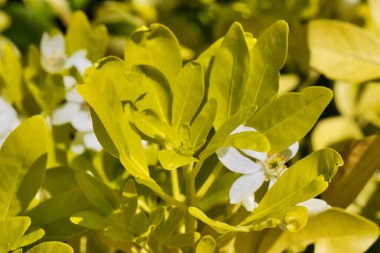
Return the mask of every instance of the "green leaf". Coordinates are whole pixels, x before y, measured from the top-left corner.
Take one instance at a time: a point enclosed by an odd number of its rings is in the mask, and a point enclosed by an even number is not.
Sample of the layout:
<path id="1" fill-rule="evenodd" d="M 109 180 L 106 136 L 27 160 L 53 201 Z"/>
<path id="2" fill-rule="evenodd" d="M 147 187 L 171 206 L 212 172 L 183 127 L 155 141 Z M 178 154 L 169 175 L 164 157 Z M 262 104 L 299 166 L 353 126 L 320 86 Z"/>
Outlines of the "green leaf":
<path id="1" fill-rule="evenodd" d="M 137 104 L 136 102 L 136 107 L 140 110 L 148 109 L 152 110 L 156 112 L 162 122 L 169 123 L 170 121 L 169 113 L 170 109 L 171 102 L 171 90 L 166 78 L 155 68 L 147 65 L 141 65 L 137 66 L 134 66 L 134 72 L 141 74 L 140 85 L 147 91 L 143 98 Z"/>
<path id="2" fill-rule="evenodd" d="M 380 27 L 380 18 L 378 14 L 378 11 L 380 7 L 380 1 L 378 0 L 368 0 L 368 3 L 371 14 L 371 16 L 373 20 L 377 26 L 379 29 Z"/>
<path id="3" fill-rule="evenodd" d="M 13 216 L 26 209 L 38 190 L 42 183 L 44 178 L 47 159 L 47 142 L 48 130 L 44 119 L 40 116 L 34 116 L 22 122 L 8 137 L 1 148 L 0 153 L 0 219 L 9 216 Z"/>
<path id="4" fill-rule="evenodd" d="M 135 125 L 141 132 L 150 137 L 157 140 L 165 140 L 167 137 L 168 132 L 166 131 L 167 127 L 164 125 L 156 114 L 156 113 L 150 110 L 144 110 L 142 111 L 137 111 L 133 112 L 132 116 L 133 118 L 133 122 Z"/>
<path id="5" fill-rule="evenodd" d="M 278 21 L 263 32 L 259 37 L 251 53 L 251 59 L 248 82 L 247 80 L 246 90 L 244 94 L 242 105 L 247 106 L 257 105 L 260 106 L 265 104 L 275 98 L 277 95 L 279 87 L 279 71 L 284 65 L 287 53 L 287 47 L 289 27 L 285 21 Z"/>
<path id="6" fill-rule="evenodd" d="M 105 184 L 99 180 L 82 171 L 76 171 L 75 176 L 78 184 L 80 188 L 89 201 L 103 214 L 108 214 L 115 210 L 119 207 L 119 199 L 116 193 Z"/>
<path id="7" fill-rule="evenodd" d="M 173 150 L 161 150 L 159 151 L 158 152 L 158 159 L 163 168 L 167 170 L 174 170 L 182 166 L 184 166 L 197 161 L 197 159 L 193 158 L 194 157 L 182 155 Z"/>
<path id="8" fill-rule="evenodd" d="M 198 243 L 196 247 L 195 253 L 214 253 L 216 250 L 216 243 L 213 237 L 208 235 L 207 235 L 203 237 L 202 237 L 200 241 Z"/>
<path id="9" fill-rule="evenodd" d="M 197 232 L 189 232 L 187 233 L 179 234 L 166 238 L 162 241 L 159 242 L 162 244 L 171 247 L 179 248 L 184 247 L 192 246 L 200 239 L 201 235 Z"/>
<path id="10" fill-rule="evenodd" d="M 162 241 L 167 237 L 171 235 L 174 231 L 180 227 L 184 219 L 185 215 L 183 211 L 177 208 L 172 208 L 174 209 L 171 209 L 168 216 L 166 220 L 162 221 L 155 231 L 155 235 L 158 241 Z"/>
<path id="11" fill-rule="evenodd" d="M 206 142 L 206 139 L 210 132 L 212 128 L 216 114 L 217 106 L 216 100 L 215 99 L 211 99 L 207 101 L 207 102 L 191 124 L 191 133 L 192 147 L 193 145 L 195 151 L 202 147 Z"/>
<path id="12" fill-rule="evenodd" d="M 371 82 L 367 84 L 366 84 L 361 94 L 358 104 L 357 104 L 355 109 L 356 109 L 357 116 L 362 118 L 370 122 L 378 127 L 380 127 L 380 102 L 378 98 L 379 98 L 380 92 L 380 83 L 378 82 Z"/>
<path id="13" fill-rule="evenodd" d="M 179 44 L 173 33 L 166 27 L 160 24 L 151 24 L 150 27 L 141 27 L 132 34 L 125 48 L 124 57 L 127 64 L 134 65 L 149 65 L 154 67 L 164 74 L 172 88 L 180 71 L 182 66 L 182 62 Z"/>
<path id="14" fill-rule="evenodd" d="M 282 96 L 265 106 L 252 117 L 247 123 L 248 126 L 251 126 L 267 137 L 270 142 L 272 152 L 281 152 L 294 143 L 302 139 L 311 129 L 321 114 L 332 98 L 332 91 L 323 87 L 310 87 L 305 89 L 300 93 L 289 93 Z"/>
<path id="15" fill-rule="evenodd" d="M 227 136 L 229 136 L 232 131 L 240 125 L 245 123 L 247 120 L 253 116 L 257 108 L 257 106 L 252 106 L 254 107 L 250 107 L 243 109 L 239 112 L 234 115 L 224 122 L 224 123 L 216 132 L 211 139 L 205 150 L 200 154 L 200 157 L 207 157 L 212 154 L 215 150 L 215 148 L 220 147 L 220 144 L 223 143 Z"/>
<path id="16" fill-rule="evenodd" d="M 276 213 L 286 211 L 297 204 L 317 196 L 323 192 L 327 188 L 328 184 L 337 171 L 338 166 L 343 165 L 343 160 L 337 152 L 331 149 L 322 149 L 311 154 L 294 164 L 281 175 L 276 182 L 263 197 L 255 211 L 246 218 L 243 224 L 252 223 L 261 223 L 263 219 L 265 220 L 273 216 L 277 216 Z"/>
<path id="17" fill-rule="evenodd" d="M 314 243 L 314 253 L 331 252 L 345 252 L 349 253 L 364 252 L 375 242 L 379 235 L 379 230 L 378 226 L 369 220 L 357 215 L 351 214 L 339 208 L 334 208 L 319 215 L 310 218 L 304 229 L 296 233 L 287 231 L 275 230 L 269 230 L 267 234 L 262 241 L 258 253 L 269 253 L 282 252 L 287 249 L 292 249 L 296 251 L 303 251 L 307 245 Z"/>
<path id="18" fill-rule="evenodd" d="M 87 51 L 87 58 L 94 62 L 104 56 L 108 45 L 108 34 L 105 25 L 100 25 L 92 27 L 88 19 L 84 13 L 80 11 L 76 11 L 70 18 L 70 22 L 68 26 L 66 37 L 67 45 L 67 50 L 70 55 L 76 52 L 76 51 L 86 49 Z"/>
<path id="19" fill-rule="evenodd" d="M 311 54 L 310 65 L 331 79 L 342 80 L 357 82 L 362 82 L 380 77 L 380 39 L 370 32 L 349 23 L 333 20 L 314 20 L 309 23 L 309 46 Z"/>
<path id="20" fill-rule="evenodd" d="M 131 222 L 131 221 L 135 215 L 138 205 L 138 196 L 135 184 L 133 180 L 132 179 L 128 179 L 127 183 L 125 185 L 122 193 L 121 204 L 124 223 L 127 224 Z"/>
<path id="21" fill-rule="evenodd" d="M 2 55 L 0 58 L 0 84 L 3 86 L 2 91 L 4 96 L 11 104 L 15 104 L 18 110 L 22 110 L 23 90 L 23 72 L 21 62 L 18 55 L 17 56 L 15 47 L 10 44 L 10 42 L 2 43 L 2 47 L 1 49 Z"/>
<path id="22" fill-rule="evenodd" d="M 193 61 L 185 65 L 179 74 L 173 89 L 172 119 L 172 125 L 177 132 L 182 124 L 190 124 L 202 101 L 204 93 L 204 76 L 203 71 L 201 65 L 197 62 Z"/>
<path id="23" fill-rule="evenodd" d="M 20 216 L 18 217 L 12 217 L 0 220 L 0 250 L 3 252 L 8 252 L 11 250 L 15 250 L 17 246 L 19 241 L 24 234 L 27 230 L 31 223 L 31 221 L 29 217 Z"/>
<path id="24" fill-rule="evenodd" d="M 81 191 L 77 190 L 72 190 L 70 191 L 66 191 L 62 193 L 57 194 L 46 200 L 27 212 L 26 214 L 31 217 L 33 223 L 33 227 L 41 227 L 45 229 L 46 234 L 50 236 L 54 236 L 54 234 L 49 234 L 48 230 L 55 226 L 56 229 L 64 230 L 64 225 L 69 224 L 73 226 L 70 221 L 69 218 L 75 213 L 86 210 L 93 207 Z M 59 227 L 60 224 L 63 227 Z"/>
<path id="25" fill-rule="evenodd" d="M 42 238 L 45 234 L 45 232 L 44 230 L 39 228 L 40 229 L 34 229 L 34 230 L 29 232 L 25 235 L 20 238 L 17 244 L 14 248 L 15 249 L 23 247 L 31 244 L 36 242 Z"/>
<path id="26" fill-rule="evenodd" d="M 60 242 L 44 242 L 40 244 L 25 252 L 28 253 L 71 253 L 75 252 L 73 250 L 68 244 Z"/>
<path id="27" fill-rule="evenodd" d="M 249 53 L 242 26 L 238 23 L 233 23 L 224 38 L 222 43 L 217 53 L 216 54 L 210 74 L 210 84 L 208 92 L 208 99 L 212 98 L 216 99 L 218 106 L 214 127 L 217 129 L 229 118 L 240 110 L 241 104 L 241 99 L 244 94 L 249 71 Z"/>
<path id="28" fill-rule="evenodd" d="M 214 220 L 210 218 L 204 213 L 199 209 L 195 207 L 189 207 L 188 212 L 194 217 L 200 220 L 211 227 L 212 228 L 219 233 L 232 232 L 230 231 L 239 232 L 249 232 L 249 229 L 243 226 L 232 226 L 228 224 L 218 221 Z"/>
<path id="29" fill-rule="evenodd" d="M 380 135 L 373 135 L 360 140 L 359 140 L 350 145 L 343 153 L 343 157 L 345 162 L 344 166 L 340 169 L 334 178 L 330 187 L 324 192 L 322 196 L 330 205 L 345 208 L 352 203 L 369 180 L 371 177 L 380 166 L 380 157 L 377 152 L 380 148 Z M 344 194 L 340 193 L 344 192 Z"/>
<path id="30" fill-rule="evenodd" d="M 84 211 L 73 214 L 70 218 L 70 221 L 75 224 L 81 226 L 94 230 L 103 230 L 108 228 L 109 226 L 117 224 L 113 219 L 113 215 L 106 217 L 94 211 L 88 210 L 90 211 Z"/>
<path id="31" fill-rule="evenodd" d="M 104 73 L 101 74 L 97 71 L 103 67 L 98 65 L 88 69 L 85 75 L 85 84 L 77 87 L 78 91 L 86 101 L 92 108 L 97 115 L 119 153 L 119 157 L 125 169 L 135 177 L 149 177 L 149 173 L 145 158 L 145 154 L 142 146 L 140 137 L 130 125 L 128 112 L 124 112 L 122 105 L 115 88 L 115 83 Z"/>
<path id="32" fill-rule="evenodd" d="M 363 138 L 363 134 L 361 129 L 359 125 L 355 121 L 347 117 L 337 116 L 323 119 L 318 122 L 313 130 L 311 137 L 311 143 L 314 151 L 322 148 L 331 147 L 339 147 L 334 145 L 336 145 L 348 143 L 353 140 L 355 140 Z"/>
<path id="33" fill-rule="evenodd" d="M 206 156 L 210 155 L 215 152 L 218 148 L 223 147 L 234 147 L 240 149 L 247 149 L 262 152 L 266 152 L 270 150 L 270 144 L 266 136 L 258 132 L 249 131 L 238 133 L 226 136 L 222 141 L 211 145 L 210 143 L 202 153 L 202 155 L 206 155 Z"/>

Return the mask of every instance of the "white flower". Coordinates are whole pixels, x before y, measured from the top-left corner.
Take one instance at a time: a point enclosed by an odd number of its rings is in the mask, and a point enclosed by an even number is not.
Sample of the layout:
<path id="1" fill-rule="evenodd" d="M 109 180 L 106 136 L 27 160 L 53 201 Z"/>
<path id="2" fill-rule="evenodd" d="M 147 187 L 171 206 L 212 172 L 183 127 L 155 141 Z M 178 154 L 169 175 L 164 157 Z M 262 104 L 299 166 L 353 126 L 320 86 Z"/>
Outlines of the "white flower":
<path id="1" fill-rule="evenodd" d="M 18 119 L 16 110 L 2 98 L 0 96 L 0 146 L 1 146 L 11 131 L 17 127 L 20 123 L 19 119 Z"/>
<path id="2" fill-rule="evenodd" d="M 63 105 L 59 107 L 53 112 L 52 121 L 52 125 L 61 125 L 66 123 L 70 123 L 77 131 L 76 135 L 71 147 L 73 152 L 77 154 L 83 153 L 84 149 L 83 145 L 88 148 L 98 151 L 100 151 L 102 148 L 95 135 L 93 131 L 93 127 L 90 113 L 85 102 L 81 96 L 77 92 L 74 88 L 76 83 L 76 79 L 70 76 L 65 76 L 64 81 L 66 90 L 68 91 L 65 98 L 67 102 Z"/>
<path id="3" fill-rule="evenodd" d="M 80 72 L 82 76 L 86 68 L 92 65 L 91 61 L 86 58 L 87 50 L 79 50 L 77 51 L 69 57 L 66 55 L 65 48 L 65 40 L 64 36 L 60 33 L 51 36 L 47 33 L 44 33 L 42 37 L 40 45 L 41 57 L 41 65 L 47 72 L 52 73 L 58 73 L 70 68 L 74 66 L 79 72 Z"/>
<path id="4" fill-rule="evenodd" d="M 286 169 L 286 162 L 293 158 L 298 151 L 300 143 L 296 142 L 285 150 L 279 153 L 274 153 L 258 152 L 244 149 L 240 150 L 232 147 L 223 147 L 218 149 L 216 153 L 221 163 L 231 171 L 244 174 L 236 180 L 231 187 L 229 195 L 231 204 L 236 204 L 241 203 L 249 211 L 253 211 L 257 205 L 255 201 L 254 194 L 262 185 L 265 181 L 269 181 L 269 188 L 273 185 Z M 317 214 L 324 211 L 329 208 L 329 207 L 325 201 L 316 199 L 312 199 L 298 204 L 306 207 L 310 215 Z M 240 125 L 231 134 L 247 131 L 256 131 L 254 128 Z"/>

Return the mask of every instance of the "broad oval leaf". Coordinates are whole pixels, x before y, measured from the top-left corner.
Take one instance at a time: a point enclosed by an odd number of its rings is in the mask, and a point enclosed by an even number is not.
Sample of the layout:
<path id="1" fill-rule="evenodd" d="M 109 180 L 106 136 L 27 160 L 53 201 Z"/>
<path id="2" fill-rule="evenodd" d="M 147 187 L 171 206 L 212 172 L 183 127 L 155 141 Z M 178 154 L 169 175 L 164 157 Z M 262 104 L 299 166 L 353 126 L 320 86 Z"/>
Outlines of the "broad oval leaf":
<path id="1" fill-rule="evenodd" d="M 74 53 L 79 50 L 87 50 L 87 58 L 94 62 L 100 58 L 105 54 L 107 48 L 108 42 L 108 35 L 106 27 L 104 25 L 100 25 L 92 27 L 88 19 L 84 13 L 80 11 L 73 13 L 70 19 L 70 23 L 69 23 L 66 37 L 67 45 L 67 50 L 70 55 Z"/>
<path id="2" fill-rule="evenodd" d="M 276 213 L 286 210 L 302 202 L 315 197 L 322 193 L 327 188 L 328 184 L 337 171 L 338 166 L 343 165 L 343 160 L 337 152 L 331 149 L 322 149 L 311 154 L 295 163 L 280 176 L 276 182 L 263 197 L 255 211 L 246 218 L 243 224 L 262 222 L 263 219 L 267 219 L 273 216 L 277 217 Z"/>
<path id="3" fill-rule="evenodd" d="M 248 78 L 242 104 L 244 106 L 263 105 L 277 96 L 279 85 L 279 71 L 284 65 L 287 53 L 288 36 L 289 28 L 285 21 L 278 21 L 263 32 L 259 37 L 251 52 L 251 58 L 249 74 L 249 78 Z"/>
<path id="4" fill-rule="evenodd" d="M 143 26 L 137 29 L 131 36 L 125 48 L 124 55 L 125 62 L 130 65 L 149 65 L 155 67 L 165 75 L 169 82 L 170 86 L 173 86 L 180 71 L 182 66 L 182 62 L 179 44 L 173 33 L 166 27 L 160 24 L 151 24 L 150 27 Z"/>
<path id="5" fill-rule="evenodd" d="M 379 235 L 379 229 L 376 224 L 360 216 L 348 213 L 342 209 L 334 208 L 319 215 L 310 218 L 304 229 L 295 233 L 278 230 L 270 230 L 263 239 L 258 251 L 258 253 L 273 253 L 282 252 L 287 249 L 293 249 L 297 251 L 305 249 L 307 245 L 314 243 L 315 253 L 338 252 L 344 252 L 351 253 L 364 252 L 375 242 Z"/>
<path id="6" fill-rule="evenodd" d="M 23 216 L 19 216 L 17 217 L 13 217 L 7 218 L 0 220 L 0 250 L 3 252 L 8 252 L 11 250 L 16 250 L 18 245 L 19 241 L 27 230 L 31 223 L 31 219 L 28 217 Z"/>
<path id="7" fill-rule="evenodd" d="M 22 122 L 8 137 L 1 148 L 0 153 L 0 219 L 9 216 L 13 216 L 26 209 L 38 190 L 42 183 L 44 178 L 47 159 L 47 153 L 48 131 L 47 126 L 44 120 L 41 116 L 34 116 Z"/>
<path id="8" fill-rule="evenodd" d="M 173 150 L 161 150 L 159 151 L 158 152 L 158 159 L 160 162 L 163 168 L 167 170 L 174 170 L 182 166 L 184 166 L 192 163 L 197 161 L 197 159 L 196 159 L 191 156 L 187 156 L 180 154 Z"/>
<path id="9" fill-rule="evenodd" d="M 48 242 L 44 242 L 40 244 L 25 252 L 28 253 L 73 253 L 74 251 L 68 244 L 60 242 L 52 241 Z"/>
<path id="10" fill-rule="evenodd" d="M 117 195 L 114 191 L 101 181 L 95 178 L 84 172 L 80 171 L 75 171 L 75 177 L 79 186 L 83 193 L 92 204 L 103 214 L 108 214 L 117 209 L 120 205 L 120 201 Z"/>
<path id="11" fill-rule="evenodd" d="M 308 41 L 311 54 L 310 65 L 331 79 L 342 80 L 357 82 L 362 82 L 380 77 L 380 38 L 370 32 L 349 23 L 333 20 L 314 20 L 309 23 Z"/>
<path id="12" fill-rule="evenodd" d="M 212 98 L 216 99 L 218 106 L 214 126 L 217 129 L 229 118 L 240 110 L 241 104 L 241 99 L 244 94 L 249 71 L 249 53 L 242 26 L 238 23 L 233 23 L 224 38 L 215 56 L 210 74 L 209 88 L 208 93 L 208 99 Z"/>
<path id="13" fill-rule="evenodd" d="M 203 99 L 204 91 L 204 76 L 202 68 L 200 64 L 194 61 L 186 64 L 182 69 L 178 76 L 175 84 L 173 90 L 172 118 L 172 126 L 177 132 L 182 124 L 190 124 L 194 115 L 197 111 Z"/>
<path id="14" fill-rule="evenodd" d="M 202 237 L 200 241 L 198 243 L 196 247 L 195 253 L 213 253 L 216 251 L 217 245 L 216 247 L 216 242 L 212 236 L 208 235 L 205 235 L 207 236 Z"/>
<path id="15" fill-rule="evenodd" d="M 321 114 L 332 98 L 332 91 L 323 87 L 309 87 L 298 93 L 289 93 L 282 96 L 265 106 L 252 117 L 247 123 L 248 126 L 251 126 L 267 137 L 271 145 L 271 152 L 280 152 L 288 147 L 297 141 L 301 140 L 311 129 Z"/>

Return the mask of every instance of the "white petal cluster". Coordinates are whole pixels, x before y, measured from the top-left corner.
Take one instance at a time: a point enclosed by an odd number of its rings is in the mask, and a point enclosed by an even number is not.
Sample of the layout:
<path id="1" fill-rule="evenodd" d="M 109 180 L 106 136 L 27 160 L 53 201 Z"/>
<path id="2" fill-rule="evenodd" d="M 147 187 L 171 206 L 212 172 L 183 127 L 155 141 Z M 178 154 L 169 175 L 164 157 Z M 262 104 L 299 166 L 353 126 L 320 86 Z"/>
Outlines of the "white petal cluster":
<path id="1" fill-rule="evenodd" d="M 20 123 L 19 119 L 18 118 L 16 110 L 1 97 L 0 98 L 0 146 L 1 146 L 11 131 L 17 127 Z"/>
<path id="2" fill-rule="evenodd" d="M 258 205 L 255 201 L 254 193 L 262 186 L 265 181 L 269 181 L 269 189 L 285 171 L 287 169 L 286 162 L 293 158 L 298 151 L 300 143 L 296 142 L 285 150 L 279 153 L 272 153 L 260 152 L 243 149 L 237 149 L 233 147 L 223 147 L 218 149 L 216 153 L 220 161 L 225 167 L 234 172 L 242 174 L 231 186 L 229 194 L 231 204 L 236 204 L 240 203 L 245 207 L 247 211 L 253 211 Z M 326 210 L 331 207 L 324 201 L 317 199 L 310 199 L 310 200 L 297 204 L 304 206 L 308 209 L 309 215 L 315 215 Z M 247 131 L 257 131 L 254 128 L 241 125 L 230 133 L 234 134 Z"/>
<path id="3" fill-rule="evenodd" d="M 71 147 L 73 152 L 79 154 L 84 152 L 85 147 L 93 150 L 100 151 L 102 148 L 97 139 L 93 131 L 93 127 L 91 117 L 87 105 L 81 96 L 76 92 L 75 88 L 77 81 L 74 77 L 67 75 L 63 77 L 66 91 L 66 103 L 56 109 L 52 116 L 52 125 L 60 125 L 70 123 L 77 131 L 76 135 Z M 79 50 L 77 51 L 69 57 L 66 55 L 65 48 L 65 41 L 64 37 L 61 33 L 51 36 L 46 33 L 44 33 L 41 40 L 41 65 L 48 73 L 60 73 L 74 66 L 83 77 L 85 69 L 91 66 L 92 62 L 86 58 L 87 50 Z"/>

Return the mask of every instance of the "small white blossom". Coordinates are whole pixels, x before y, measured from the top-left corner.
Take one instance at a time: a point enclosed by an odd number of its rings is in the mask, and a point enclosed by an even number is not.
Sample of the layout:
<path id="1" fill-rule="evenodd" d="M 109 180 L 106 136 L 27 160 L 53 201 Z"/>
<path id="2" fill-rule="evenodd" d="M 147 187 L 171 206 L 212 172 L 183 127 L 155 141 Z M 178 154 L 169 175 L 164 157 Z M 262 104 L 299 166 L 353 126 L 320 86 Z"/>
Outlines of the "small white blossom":
<path id="1" fill-rule="evenodd" d="M 47 72 L 52 73 L 58 73 L 70 68 L 74 67 L 83 75 L 86 68 L 92 65 L 91 61 L 86 58 L 87 50 L 79 50 L 74 53 L 69 57 L 66 54 L 65 40 L 64 36 L 60 32 L 52 36 L 45 32 L 42 37 L 40 45 L 41 57 L 41 65 Z"/>
<path id="2" fill-rule="evenodd" d="M 0 96 L 0 146 L 1 146 L 11 131 L 17 127 L 20 123 L 19 119 L 18 118 L 16 110 L 2 98 Z"/>
<path id="3" fill-rule="evenodd" d="M 285 150 L 279 153 L 273 153 L 259 152 L 245 149 L 239 150 L 233 147 L 223 147 L 218 149 L 216 153 L 221 163 L 231 171 L 244 174 L 236 180 L 231 187 L 229 195 L 231 204 L 236 204 L 240 203 L 245 207 L 247 211 L 252 211 L 256 208 L 257 204 L 255 201 L 254 194 L 262 185 L 265 181 L 269 181 L 269 189 L 284 172 L 287 169 L 286 162 L 293 158 L 298 151 L 299 147 L 299 143 L 297 141 Z M 317 214 L 324 211 L 330 207 L 323 200 L 315 199 L 311 199 L 309 200 L 298 204 L 306 207 L 310 215 Z M 248 131 L 256 131 L 254 128 L 241 125 L 230 134 L 232 134 Z"/>

